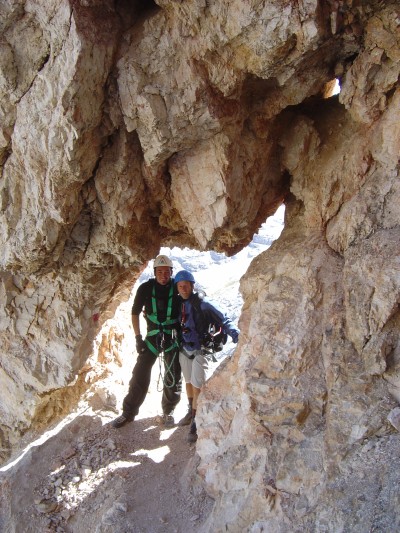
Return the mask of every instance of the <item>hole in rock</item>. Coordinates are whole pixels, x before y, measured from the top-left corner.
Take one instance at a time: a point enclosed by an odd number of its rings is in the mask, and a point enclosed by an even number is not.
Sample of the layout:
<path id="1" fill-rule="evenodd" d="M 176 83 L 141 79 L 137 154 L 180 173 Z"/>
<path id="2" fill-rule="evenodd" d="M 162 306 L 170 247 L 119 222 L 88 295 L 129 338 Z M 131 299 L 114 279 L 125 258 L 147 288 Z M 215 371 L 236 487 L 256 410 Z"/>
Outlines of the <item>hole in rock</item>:
<path id="1" fill-rule="evenodd" d="M 92 384 L 79 403 L 74 411 L 35 440 L 25 444 L 23 451 L 16 458 L 0 469 L 0 472 L 8 470 L 21 461 L 26 454 L 56 438 L 70 440 L 69 431 L 73 431 L 90 432 L 99 424 L 107 424 L 121 411 L 122 401 L 127 392 L 132 370 L 136 359 L 135 342 L 131 321 L 131 309 L 136 290 L 140 283 L 153 276 L 152 260 L 145 269 L 133 288 L 129 299 L 118 307 L 114 316 L 104 323 L 93 344 L 93 351 L 87 363 L 86 381 Z M 262 226 L 249 245 L 237 254 L 229 258 L 223 254 L 211 251 L 201 252 L 195 250 L 174 248 L 163 248 L 159 251 L 172 259 L 175 273 L 182 269 L 186 269 L 192 272 L 196 280 L 196 290 L 202 289 L 231 319 L 237 326 L 243 302 L 239 289 L 240 278 L 245 274 L 253 258 L 270 247 L 283 230 L 284 206 L 282 205 Z M 153 367 L 150 389 L 135 421 L 152 418 L 161 412 L 162 383 L 159 379 L 161 365 L 157 361 Z M 217 360 L 212 368 L 213 372 L 223 360 L 232 355 L 236 348 L 229 337 L 223 351 L 216 353 Z M 183 383 L 182 398 L 175 412 L 176 421 L 186 414 L 187 406 L 185 387 Z M 127 462 L 118 461 L 109 464 L 109 469 L 130 468 L 139 464 L 135 456 Z M 151 452 L 151 459 L 156 462 L 162 461 L 167 451 L 167 446 L 162 446 Z M 176 428 L 163 430 L 159 441 L 168 440 L 169 436 Z M 143 426 L 143 431 L 153 431 L 153 427 Z M 71 495 L 75 490 L 74 479 L 71 483 Z M 141 327 L 142 332 L 147 331 L 143 320 Z M 74 427 L 74 423 L 77 428 L 66 431 L 66 427 Z M 149 455 L 149 452 L 141 450 L 142 455 Z M 68 492 L 69 488 L 65 486 L 64 493 Z M 50 474 L 57 477 L 57 471 Z M 83 491 L 82 498 L 88 496 Z M 79 505 L 81 499 L 73 504 Z"/>
<path id="2" fill-rule="evenodd" d="M 137 22 L 142 22 L 150 17 L 161 9 L 154 0 L 139 0 L 134 1 L 130 0 L 117 0 L 116 5 L 116 10 L 121 19 L 123 29 L 126 29 Z"/>
<path id="3" fill-rule="evenodd" d="M 160 10 L 160 8 L 154 0 L 141 0 L 139 1 L 134 3 L 134 8 L 136 16 L 141 16 L 154 13 L 156 11 Z"/>
<path id="4" fill-rule="evenodd" d="M 340 79 L 336 78 L 327 83 L 324 88 L 323 97 L 325 98 L 329 98 L 336 95 L 340 93 L 341 89 L 339 80 Z"/>
<path id="5" fill-rule="evenodd" d="M 161 248 L 160 253 L 169 256 L 173 263 L 173 275 L 183 269 L 191 271 L 196 281 L 195 290 L 203 290 L 208 297 L 218 305 L 237 326 L 241 312 L 243 301 L 239 289 L 240 278 L 245 274 L 253 258 L 270 247 L 273 241 L 278 238 L 283 228 L 284 212 L 283 204 L 260 228 L 250 244 L 234 256 L 228 258 L 225 254 L 212 251 L 202 252 L 185 248 Z M 122 401 L 127 391 L 132 371 L 136 358 L 134 333 L 131 324 L 131 308 L 136 291 L 139 285 L 153 276 L 153 261 L 150 261 L 133 288 L 130 299 L 118 307 L 114 317 L 106 322 L 96 340 L 97 347 L 106 334 L 109 340 L 109 348 L 118 356 L 109 364 L 110 380 L 107 388 L 115 398 L 118 412 L 120 412 Z M 150 390 L 137 418 L 155 416 L 160 412 L 162 383 L 160 379 L 160 365 L 157 361 L 153 367 Z M 227 357 L 232 355 L 236 347 L 228 336 L 228 340 L 222 351 L 217 354 L 217 361 L 212 371 Z M 183 383 L 183 395 L 176 412 L 177 420 L 186 413 L 187 404 L 185 394 L 185 384 Z M 141 314 L 141 332 L 146 333 L 146 324 Z M 152 415 L 148 413 L 153 408 Z"/>

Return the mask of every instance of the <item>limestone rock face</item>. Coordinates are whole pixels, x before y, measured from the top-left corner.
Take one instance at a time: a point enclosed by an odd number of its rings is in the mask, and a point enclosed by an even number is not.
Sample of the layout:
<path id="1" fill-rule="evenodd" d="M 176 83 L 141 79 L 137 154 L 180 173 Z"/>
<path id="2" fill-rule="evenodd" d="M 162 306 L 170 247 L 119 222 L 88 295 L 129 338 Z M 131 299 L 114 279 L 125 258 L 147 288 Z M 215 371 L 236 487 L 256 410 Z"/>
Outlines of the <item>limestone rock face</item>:
<path id="1" fill-rule="evenodd" d="M 0 10 L 0 341 L 1 458 L 6 459 L 18 448 L 19 437 L 29 428 L 43 427 L 76 401 L 85 386 L 80 374 L 92 350 L 93 337 L 130 290 L 147 261 L 164 245 L 190 246 L 234 253 L 248 243 L 259 226 L 283 201 L 286 205 L 285 228 L 278 242 L 254 261 L 240 284 L 245 302 L 240 322 L 241 338 L 233 359 L 225 363 L 205 388 L 199 411 L 198 471 L 215 503 L 209 531 L 362 531 L 399 526 L 396 465 L 400 444 L 393 413 L 400 398 L 400 231 L 399 155 L 400 151 L 400 11 L 397 1 L 330 1 L 244 0 L 131 2 L 104 0 L 5 0 Z M 340 78 L 341 94 L 327 98 L 333 78 Z"/>

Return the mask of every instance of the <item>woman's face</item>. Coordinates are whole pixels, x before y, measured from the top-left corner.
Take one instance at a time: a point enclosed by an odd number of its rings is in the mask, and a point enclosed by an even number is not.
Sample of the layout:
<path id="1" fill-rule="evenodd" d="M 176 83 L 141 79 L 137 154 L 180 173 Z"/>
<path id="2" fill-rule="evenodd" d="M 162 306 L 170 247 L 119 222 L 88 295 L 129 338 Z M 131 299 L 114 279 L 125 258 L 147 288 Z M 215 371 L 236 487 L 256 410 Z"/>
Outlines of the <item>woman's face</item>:
<path id="1" fill-rule="evenodd" d="M 192 283 L 189 281 L 179 281 L 177 284 L 177 289 L 180 296 L 184 299 L 188 299 L 190 296 L 192 292 L 193 288 Z"/>

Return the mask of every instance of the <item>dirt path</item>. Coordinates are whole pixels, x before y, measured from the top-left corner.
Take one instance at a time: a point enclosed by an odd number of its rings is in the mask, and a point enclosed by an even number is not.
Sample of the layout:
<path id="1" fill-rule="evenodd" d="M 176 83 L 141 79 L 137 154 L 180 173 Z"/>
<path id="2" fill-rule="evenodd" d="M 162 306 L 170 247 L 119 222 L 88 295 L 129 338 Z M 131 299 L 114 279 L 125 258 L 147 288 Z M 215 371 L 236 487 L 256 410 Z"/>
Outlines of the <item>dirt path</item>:
<path id="1" fill-rule="evenodd" d="M 93 410 L 92 406 L 82 404 L 77 411 L 69 416 L 62 426 L 46 435 L 44 442 L 35 444 L 15 465 L 0 473 L 0 531 L 6 533 L 16 532 L 101 533 L 143 533 L 200 531 L 212 507 L 212 500 L 205 495 L 193 474 L 193 466 L 196 461 L 195 446 L 186 442 L 188 427 L 163 428 L 158 422 L 161 395 L 153 379 L 150 391 L 136 421 L 116 430 L 110 424 L 116 413 L 109 410 Z M 179 420 L 186 411 L 186 398 L 183 394 L 174 419 Z"/>

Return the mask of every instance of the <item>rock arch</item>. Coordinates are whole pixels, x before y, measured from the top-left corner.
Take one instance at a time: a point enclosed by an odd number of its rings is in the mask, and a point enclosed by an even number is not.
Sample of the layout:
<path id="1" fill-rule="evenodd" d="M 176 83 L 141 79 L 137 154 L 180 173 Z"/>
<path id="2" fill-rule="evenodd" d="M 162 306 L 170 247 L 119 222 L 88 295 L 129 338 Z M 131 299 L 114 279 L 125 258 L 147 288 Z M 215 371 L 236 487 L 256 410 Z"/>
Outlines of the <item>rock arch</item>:
<path id="1" fill-rule="evenodd" d="M 398 394 L 399 268 L 399 127 L 399 12 L 397 2 L 257 2 L 147 2 L 146 9 L 134 11 L 127 2 L 54 2 L 8 2 L 1 17 L 0 78 L 1 109 L 0 161 L 1 165 L 0 335 L 2 346 L 0 367 L 2 457 L 6 460 L 27 428 L 44 424 L 57 414 L 55 398 L 72 383 L 85 362 L 98 327 L 124 297 L 145 264 L 162 245 L 184 245 L 233 253 L 248 243 L 255 229 L 284 201 L 287 207 L 285 231 L 272 249 L 255 260 L 242 282 L 245 305 L 240 327 L 244 332 L 236 359 L 219 374 L 219 382 L 207 391 L 198 451 L 204 483 L 216 499 L 213 530 L 242 531 L 246 526 L 286 531 L 289 524 L 328 530 L 334 509 L 336 531 L 345 526 L 345 507 L 358 508 L 339 494 L 339 485 L 359 491 L 363 480 L 347 476 L 351 468 L 368 469 L 362 459 L 362 442 L 384 436 L 387 463 L 398 448 L 398 438 L 386 416 L 395 407 Z M 342 89 L 339 96 L 323 100 L 324 84 L 339 76 Z M 371 477 L 388 467 L 378 456 Z M 387 514 L 396 517 L 394 500 L 388 497 Z M 359 523 L 372 525 L 374 518 L 367 513 Z M 217 430 L 207 422 L 215 416 L 220 420 Z M 388 474 L 382 484 L 382 495 L 388 490 Z M 360 509 L 374 504 L 372 495 Z"/>

